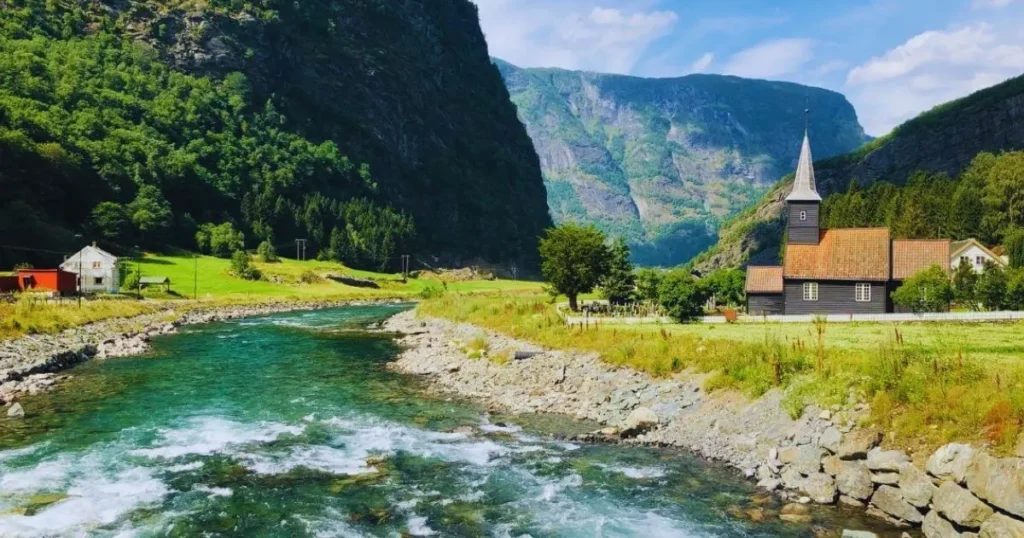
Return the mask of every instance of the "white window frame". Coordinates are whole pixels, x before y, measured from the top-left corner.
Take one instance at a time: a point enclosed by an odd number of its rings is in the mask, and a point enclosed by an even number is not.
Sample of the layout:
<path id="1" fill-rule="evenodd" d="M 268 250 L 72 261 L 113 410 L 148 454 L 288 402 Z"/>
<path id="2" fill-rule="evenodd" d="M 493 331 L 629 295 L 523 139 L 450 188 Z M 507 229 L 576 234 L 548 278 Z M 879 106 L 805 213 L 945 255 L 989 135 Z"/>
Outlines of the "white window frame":
<path id="1" fill-rule="evenodd" d="M 805 282 L 803 285 L 803 301 L 818 301 L 819 289 L 818 283 L 814 282 Z"/>
<path id="2" fill-rule="evenodd" d="M 800 221 L 806 221 L 807 219 L 807 212 L 805 211 L 801 211 L 799 215 L 800 219 Z"/>
<path id="3" fill-rule="evenodd" d="M 983 266 L 985 261 L 985 257 L 980 255 L 975 257 L 975 265 L 981 267 L 979 266 Z"/>
<path id="4" fill-rule="evenodd" d="M 871 285 L 868 283 L 857 283 L 855 286 L 855 302 L 871 302 Z"/>

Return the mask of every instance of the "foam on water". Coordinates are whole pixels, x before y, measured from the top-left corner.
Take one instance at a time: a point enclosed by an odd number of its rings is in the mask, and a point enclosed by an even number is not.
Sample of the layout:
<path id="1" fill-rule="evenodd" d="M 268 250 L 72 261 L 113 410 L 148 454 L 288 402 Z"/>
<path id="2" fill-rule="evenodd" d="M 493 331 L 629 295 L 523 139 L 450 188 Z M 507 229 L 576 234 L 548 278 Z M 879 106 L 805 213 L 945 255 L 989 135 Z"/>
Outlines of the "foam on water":
<path id="1" fill-rule="evenodd" d="M 263 443 L 275 440 L 286 434 L 297 435 L 303 431 L 303 427 L 271 422 L 261 422 L 246 424 L 216 417 L 201 417 L 190 421 L 187 426 L 161 430 L 160 435 L 154 447 L 133 449 L 130 454 L 144 457 L 173 459 L 187 455 L 207 455 L 226 451 L 229 447 L 251 443 Z"/>

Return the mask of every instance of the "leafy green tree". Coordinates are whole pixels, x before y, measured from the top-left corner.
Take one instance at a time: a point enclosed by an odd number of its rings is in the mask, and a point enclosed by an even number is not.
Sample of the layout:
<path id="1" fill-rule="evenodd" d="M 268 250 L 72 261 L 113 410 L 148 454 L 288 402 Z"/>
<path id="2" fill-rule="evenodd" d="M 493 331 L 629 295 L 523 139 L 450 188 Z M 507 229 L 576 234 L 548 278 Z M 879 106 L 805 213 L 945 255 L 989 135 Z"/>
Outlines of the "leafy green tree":
<path id="1" fill-rule="evenodd" d="M 252 266 L 249 254 L 243 250 L 236 250 L 231 257 L 231 264 L 232 272 L 238 277 L 247 280 L 257 280 L 261 278 L 260 272 Z"/>
<path id="2" fill-rule="evenodd" d="M 717 304 L 721 305 L 738 306 L 743 304 L 745 296 L 745 285 L 746 277 L 743 271 L 736 269 L 719 269 L 709 274 L 701 280 L 709 294 L 715 298 Z"/>
<path id="3" fill-rule="evenodd" d="M 144 238 L 151 238 L 158 235 L 170 227 L 172 220 L 172 214 L 170 204 L 156 186 L 150 185 L 141 185 L 135 199 L 129 204 L 128 209 L 132 221 Z"/>
<path id="4" fill-rule="evenodd" d="M 675 270 L 666 274 L 659 288 L 659 303 L 668 315 L 680 323 L 689 323 L 699 318 L 703 313 L 705 303 L 708 297 L 706 289 L 698 283 L 692 275 L 683 270 Z"/>
<path id="5" fill-rule="evenodd" d="M 229 221 L 218 225 L 207 223 L 201 225 L 195 235 L 197 246 L 201 252 L 208 253 L 218 257 L 225 258 L 232 256 L 234 252 L 244 249 L 244 234 L 236 229 Z"/>
<path id="6" fill-rule="evenodd" d="M 977 289 L 978 298 L 984 307 L 989 310 L 1002 310 L 1006 305 L 1006 297 L 1008 285 L 1008 280 L 1006 272 L 1002 267 L 991 262 L 987 262 L 984 271 L 980 277 Z"/>
<path id="7" fill-rule="evenodd" d="M 273 245 L 271 244 L 270 240 L 264 240 L 257 248 L 257 254 L 260 260 L 265 263 L 270 263 L 279 262 L 280 260 Z"/>
<path id="8" fill-rule="evenodd" d="M 120 292 L 135 292 L 139 290 L 140 277 L 137 271 L 127 270 L 120 280 Z"/>
<path id="9" fill-rule="evenodd" d="M 1004 243 L 1005 248 L 1012 268 L 1024 268 L 1024 228 L 1015 228 L 1007 234 Z"/>
<path id="10" fill-rule="evenodd" d="M 1024 310 L 1024 268 L 1017 268 L 1009 271 L 1007 281 L 1007 290 L 1005 307 L 1014 310 Z"/>
<path id="11" fill-rule="evenodd" d="M 91 216 L 91 227 L 103 243 L 121 246 L 131 244 L 133 228 L 133 222 L 127 208 L 119 203 L 106 201 L 99 204 L 93 209 Z"/>
<path id="12" fill-rule="evenodd" d="M 635 294 L 635 284 L 636 278 L 633 265 L 630 260 L 630 251 L 624 239 L 620 237 L 614 241 L 609 249 L 610 258 L 608 272 L 600 280 L 601 295 L 612 304 L 617 305 L 625 304 L 633 299 Z"/>
<path id="13" fill-rule="evenodd" d="M 545 278 L 558 293 L 566 295 L 572 311 L 578 311 L 578 294 L 591 292 L 608 273 L 610 268 L 610 253 L 606 243 L 604 234 L 591 224 L 585 226 L 573 223 L 567 223 L 547 230 L 539 245 L 542 272 Z"/>
<path id="14" fill-rule="evenodd" d="M 947 272 L 938 266 L 933 266 L 919 272 L 906 280 L 893 294 L 893 301 L 898 305 L 915 312 L 940 312 L 948 310 L 949 305 L 953 298 L 953 292 Z"/>
<path id="15" fill-rule="evenodd" d="M 992 218 L 1000 224 L 1000 230 L 1004 234 L 1017 227 L 1024 227 L 1024 152 L 1011 152 L 997 156 L 987 173 L 984 194 L 984 203 L 988 208 Z"/>
<path id="16" fill-rule="evenodd" d="M 978 283 L 980 279 L 980 275 L 976 272 L 970 263 L 961 263 L 954 272 L 952 284 L 953 294 L 954 300 L 961 305 L 966 306 L 973 310 L 978 309 Z"/>
<path id="17" fill-rule="evenodd" d="M 658 302 L 659 295 L 659 290 L 662 280 L 662 272 L 651 268 L 645 268 L 639 270 L 636 275 L 636 281 L 637 295 L 641 300 L 656 303 Z"/>

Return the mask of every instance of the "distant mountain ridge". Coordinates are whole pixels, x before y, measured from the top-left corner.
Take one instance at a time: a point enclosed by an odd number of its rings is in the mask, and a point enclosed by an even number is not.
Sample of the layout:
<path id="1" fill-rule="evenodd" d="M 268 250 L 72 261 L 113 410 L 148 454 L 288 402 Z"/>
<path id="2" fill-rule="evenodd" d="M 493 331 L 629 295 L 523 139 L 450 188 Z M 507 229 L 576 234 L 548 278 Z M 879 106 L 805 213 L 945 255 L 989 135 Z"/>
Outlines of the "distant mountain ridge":
<path id="1" fill-rule="evenodd" d="M 693 75 L 668 79 L 650 79 L 554 69 L 521 68 L 494 58 L 540 158 L 551 214 L 556 222 L 574 221 L 591 222 L 612 235 L 623 236 L 630 242 L 636 261 L 646 265 L 671 265 L 683 263 L 714 242 L 720 223 L 753 203 L 795 165 L 804 124 L 804 108 L 811 107 L 811 129 L 823 134 L 816 140 L 815 154 L 827 156 L 845 153 L 868 141 L 851 105 L 840 93 L 800 85 L 716 75 Z"/>
<path id="2" fill-rule="evenodd" d="M 954 178 L 967 167 L 978 153 L 1024 149 L 1024 75 L 934 108 L 901 125 L 885 136 L 877 139 L 850 153 L 816 162 L 815 167 L 818 190 L 824 196 L 837 192 L 844 192 L 854 178 L 862 186 L 881 180 L 902 186 L 915 171 L 942 173 Z M 782 211 L 784 198 L 791 188 L 791 173 L 763 197 L 759 203 L 727 222 L 721 229 L 719 242 L 694 260 L 694 267 L 704 270 L 726 267 L 777 262 L 784 228 Z M 817 137 L 824 133 L 811 132 L 812 144 L 817 155 Z"/>

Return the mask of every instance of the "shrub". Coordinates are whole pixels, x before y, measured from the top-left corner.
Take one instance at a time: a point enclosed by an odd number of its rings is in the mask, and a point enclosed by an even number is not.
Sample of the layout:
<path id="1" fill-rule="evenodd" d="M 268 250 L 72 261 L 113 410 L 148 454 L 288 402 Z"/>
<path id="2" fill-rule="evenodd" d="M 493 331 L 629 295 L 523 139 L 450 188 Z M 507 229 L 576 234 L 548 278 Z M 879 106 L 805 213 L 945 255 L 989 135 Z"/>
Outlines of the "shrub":
<path id="1" fill-rule="evenodd" d="M 1007 291 L 1005 299 L 1005 306 L 1012 310 L 1024 310 L 1024 268 L 1009 270 L 1007 281 Z"/>
<path id="2" fill-rule="evenodd" d="M 659 302 L 669 316 L 681 323 L 691 322 L 702 315 L 707 296 L 706 290 L 696 282 L 692 275 L 682 270 L 677 270 L 669 273 L 665 276 L 659 288 Z"/>
<path id="3" fill-rule="evenodd" d="M 1024 268 L 1024 229 L 1015 229 L 1007 235 L 1004 242 L 1005 243 L 1006 253 L 1009 258 L 1011 268 Z"/>
<path id="4" fill-rule="evenodd" d="M 120 290 L 124 293 L 129 291 L 134 292 L 138 290 L 140 278 L 138 272 L 129 270 L 124 275 L 120 283 Z"/>
<path id="5" fill-rule="evenodd" d="M 260 272 L 256 269 L 252 267 L 250 257 L 248 253 L 242 250 L 237 250 L 232 254 L 231 261 L 232 272 L 238 277 L 247 280 L 258 280 L 261 276 Z"/>
<path id="6" fill-rule="evenodd" d="M 985 271 L 982 273 L 977 286 L 977 291 L 978 299 L 987 310 L 999 310 L 1005 307 L 1008 282 L 1006 272 L 998 265 L 991 263 L 986 263 Z"/>
<path id="7" fill-rule="evenodd" d="M 324 282 L 326 279 L 319 274 L 312 270 L 307 269 L 301 273 L 299 279 L 301 283 L 308 284 L 315 284 Z"/>
<path id="8" fill-rule="evenodd" d="M 236 231 L 230 221 L 217 225 L 206 223 L 201 225 L 195 235 L 198 248 L 202 252 L 211 254 L 218 257 L 225 258 L 232 256 L 234 252 L 244 249 L 244 233 Z"/>
<path id="9" fill-rule="evenodd" d="M 916 274 L 906 280 L 902 286 L 893 293 L 892 298 L 895 303 L 914 312 L 938 312 L 947 310 L 953 297 L 952 288 L 946 272 L 942 270 L 939 266 L 935 265 Z"/>
<path id="10" fill-rule="evenodd" d="M 952 287 L 955 301 L 961 305 L 967 306 L 972 310 L 976 310 L 978 306 L 977 290 L 978 286 L 979 276 L 970 263 L 961 263 L 957 268 L 954 274 Z"/>
<path id="11" fill-rule="evenodd" d="M 269 240 L 264 240 L 257 248 L 257 255 L 262 262 L 267 263 L 272 263 L 279 262 L 280 260 L 273 245 L 271 244 Z"/>
<path id="12" fill-rule="evenodd" d="M 658 270 L 646 268 L 637 272 L 635 282 L 636 280 L 637 295 L 642 301 L 658 302 L 658 292 L 663 276 Z"/>

